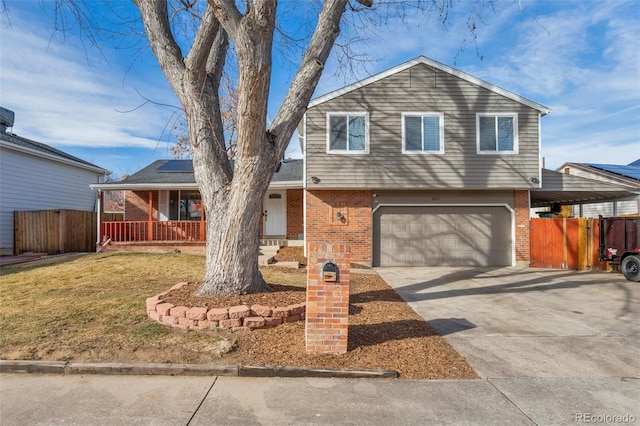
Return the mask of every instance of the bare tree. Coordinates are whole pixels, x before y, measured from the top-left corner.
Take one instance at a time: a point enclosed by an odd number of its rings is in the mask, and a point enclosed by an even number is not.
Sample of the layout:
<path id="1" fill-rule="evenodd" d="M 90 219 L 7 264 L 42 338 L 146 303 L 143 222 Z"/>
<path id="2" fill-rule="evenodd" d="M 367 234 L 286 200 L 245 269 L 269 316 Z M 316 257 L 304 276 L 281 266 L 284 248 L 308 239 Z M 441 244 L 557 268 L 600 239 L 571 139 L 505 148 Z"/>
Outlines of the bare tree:
<path id="1" fill-rule="evenodd" d="M 202 196 L 208 223 L 207 232 L 205 277 L 197 293 L 201 295 L 220 295 L 250 293 L 269 290 L 258 269 L 259 224 L 262 200 L 270 181 L 319 80 L 322 70 L 338 34 L 340 21 L 347 5 L 347 0 L 328 0 L 324 2 L 315 29 L 296 74 L 279 109 L 271 123 L 267 127 L 267 104 L 270 86 L 274 33 L 276 26 L 276 0 L 246 1 L 242 12 L 233 0 L 209 0 L 200 19 L 200 24 L 188 54 L 184 55 L 172 32 L 166 0 L 134 0 L 140 11 L 148 39 L 163 72 L 185 111 L 190 139 L 195 177 Z M 219 93 L 221 78 L 230 44 L 229 39 L 233 44 L 238 65 L 237 104 L 237 151 L 232 169 L 227 152 Z"/>
<path id="2" fill-rule="evenodd" d="M 206 268 L 204 279 L 198 291 L 200 295 L 225 295 L 269 291 L 258 269 L 259 227 L 262 201 L 270 181 L 305 110 L 319 80 L 330 52 L 336 43 L 345 14 L 350 15 L 349 25 L 356 29 L 344 43 L 337 44 L 342 58 L 353 59 L 350 43 L 358 39 L 358 30 L 383 25 L 388 17 L 394 16 L 403 21 L 417 12 L 438 14 L 439 20 L 445 24 L 455 0 L 378 0 L 351 0 L 299 1 L 288 3 L 289 10 L 277 9 L 277 0 L 133 0 L 140 13 L 148 41 L 167 80 L 178 98 L 185 115 L 188 138 L 196 181 L 202 197 L 207 221 Z M 288 49 L 304 52 L 298 63 L 293 56 L 286 58 L 296 70 L 282 103 L 270 123 L 266 120 L 274 51 L 284 52 Z M 224 105 L 222 77 L 230 64 L 236 72 L 234 105 L 230 108 Z M 309 31 L 308 36 L 288 37 L 278 26 L 278 19 L 294 15 L 299 31 Z M 230 137 L 225 115 L 230 110 L 235 117 L 234 137 Z M 71 12 L 82 19 L 87 10 L 76 5 L 77 1 L 65 0 L 73 5 Z M 469 31 L 476 32 L 473 11 Z M 492 0 L 474 0 L 473 4 L 486 2 L 492 6 Z M 273 45 L 276 34 L 281 43 Z M 236 63 L 227 64 L 229 57 Z"/>

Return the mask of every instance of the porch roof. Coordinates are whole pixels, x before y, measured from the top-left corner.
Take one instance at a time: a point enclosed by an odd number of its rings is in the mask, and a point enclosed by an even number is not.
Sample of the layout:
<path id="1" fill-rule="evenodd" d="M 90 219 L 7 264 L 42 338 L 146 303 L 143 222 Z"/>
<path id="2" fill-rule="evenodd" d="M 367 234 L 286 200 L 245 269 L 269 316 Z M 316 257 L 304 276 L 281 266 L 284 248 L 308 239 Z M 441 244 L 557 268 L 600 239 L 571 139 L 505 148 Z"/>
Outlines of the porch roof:
<path id="1" fill-rule="evenodd" d="M 158 160 L 118 182 L 95 184 L 90 185 L 92 189 L 111 190 L 139 190 L 180 189 L 197 189 L 193 168 L 192 160 Z M 286 159 L 281 162 L 272 179 L 270 187 L 275 188 L 302 188 L 303 160 L 299 159 Z"/>

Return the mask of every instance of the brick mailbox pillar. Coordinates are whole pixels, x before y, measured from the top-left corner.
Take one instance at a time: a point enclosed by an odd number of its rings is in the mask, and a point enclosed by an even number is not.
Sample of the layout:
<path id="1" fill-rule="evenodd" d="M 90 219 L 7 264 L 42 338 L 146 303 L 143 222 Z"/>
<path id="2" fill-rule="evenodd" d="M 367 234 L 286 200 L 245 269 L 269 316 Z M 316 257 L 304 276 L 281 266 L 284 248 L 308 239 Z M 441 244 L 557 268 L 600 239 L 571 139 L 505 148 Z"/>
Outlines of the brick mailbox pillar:
<path id="1" fill-rule="evenodd" d="M 350 264 L 351 257 L 350 246 L 346 244 L 334 243 L 313 242 L 308 244 L 308 251 L 305 330 L 306 354 L 347 353 L 349 300 Z M 337 270 L 336 274 L 332 274 L 331 270 Z M 325 271 L 323 276 L 323 267 Z"/>

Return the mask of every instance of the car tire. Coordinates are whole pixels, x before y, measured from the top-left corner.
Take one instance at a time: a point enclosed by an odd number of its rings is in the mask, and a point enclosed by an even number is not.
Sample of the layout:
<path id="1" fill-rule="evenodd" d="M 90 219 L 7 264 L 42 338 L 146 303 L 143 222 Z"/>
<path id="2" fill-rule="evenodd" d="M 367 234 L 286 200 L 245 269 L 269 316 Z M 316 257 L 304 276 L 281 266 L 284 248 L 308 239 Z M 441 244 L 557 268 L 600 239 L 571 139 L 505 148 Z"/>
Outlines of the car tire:
<path id="1" fill-rule="evenodd" d="M 635 255 L 630 255 L 623 260 L 621 264 L 621 271 L 624 275 L 626 279 L 632 281 L 636 282 L 640 282 L 640 257 Z"/>

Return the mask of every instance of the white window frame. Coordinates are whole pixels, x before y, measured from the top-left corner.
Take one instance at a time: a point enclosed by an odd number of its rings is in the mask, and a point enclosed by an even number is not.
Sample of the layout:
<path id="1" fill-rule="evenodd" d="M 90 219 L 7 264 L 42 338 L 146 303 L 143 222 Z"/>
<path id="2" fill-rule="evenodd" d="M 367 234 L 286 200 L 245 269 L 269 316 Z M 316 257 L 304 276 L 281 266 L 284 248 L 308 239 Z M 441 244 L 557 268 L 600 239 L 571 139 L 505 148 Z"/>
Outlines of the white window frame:
<path id="1" fill-rule="evenodd" d="M 364 155 L 369 154 L 369 112 L 328 112 L 326 115 L 326 152 L 329 154 Z M 346 144 L 346 149 L 331 149 L 331 137 L 330 118 L 336 116 L 342 116 L 346 117 L 348 123 L 349 117 L 357 116 L 365 118 L 365 150 L 350 150 L 348 140 Z"/>
<path id="2" fill-rule="evenodd" d="M 402 126 L 402 153 L 412 155 L 419 154 L 417 155 L 432 154 L 444 154 L 445 152 L 444 143 L 445 145 L 444 136 L 444 113 L 434 112 L 404 112 L 401 114 Z M 405 119 L 407 117 L 418 117 L 422 118 L 427 117 L 435 117 L 439 118 L 439 137 L 440 145 L 438 150 L 424 150 L 424 134 L 422 134 L 422 150 L 406 150 L 406 142 Z M 421 126 L 421 131 L 425 130 L 423 126 Z"/>
<path id="3" fill-rule="evenodd" d="M 518 154 L 519 148 L 518 114 L 513 112 L 503 112 L 499 113 L 476 113 L 476 142 L 477 154 L 486 155 L 509 155 Z M 506 151 L 506 150 L 498 150 L 498 141 L 496 141 L 496 150 L 481 150 L 480 131 L 480 117 L 494 117 L 496 120 L 496 127 L 497 125 L 497 118 L 504 117 L 509 117 L 513 119 L 513 150 Z M 497 135 L 497 128 L 496 133 Z"/>

